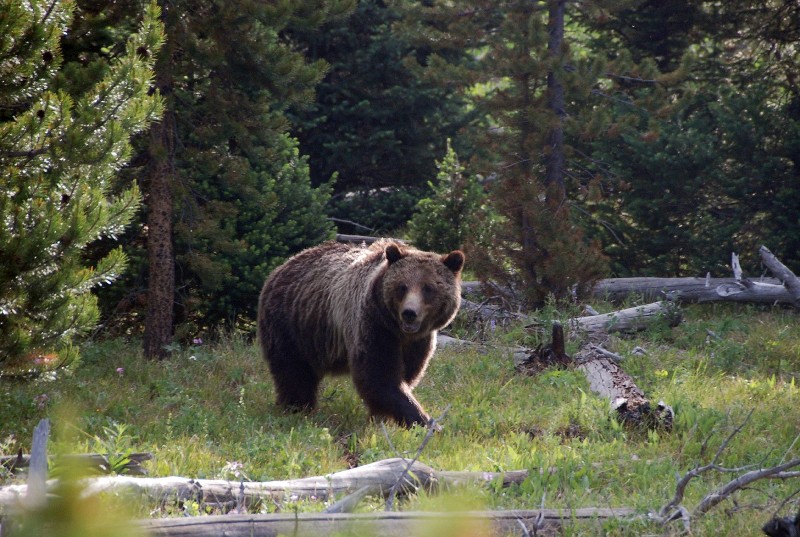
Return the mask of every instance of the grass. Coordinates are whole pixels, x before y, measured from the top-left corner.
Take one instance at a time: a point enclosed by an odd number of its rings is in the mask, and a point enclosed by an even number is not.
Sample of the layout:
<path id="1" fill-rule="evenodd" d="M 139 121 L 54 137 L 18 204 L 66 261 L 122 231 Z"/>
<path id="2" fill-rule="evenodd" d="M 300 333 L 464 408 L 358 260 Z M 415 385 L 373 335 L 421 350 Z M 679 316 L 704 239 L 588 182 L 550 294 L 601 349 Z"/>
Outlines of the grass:
<path id="1" fill-rule="evenodd" d="M 627 506 L 653 512 L 674 495 L 675 476 L 710 460 L 724 439 L 753 412 L 744 430 L 734 439 L 719 462 L 727 467 L 770 466 L 800 455 L 794 441 L 800 430 L 797 379 L 800 374 L 800 325 L 796 311 L 739 306 L 708 305 L 686 308 L 687 320 L 677 328 L 658 327 L 630 338 L 615 338 L 609 346 L 625 358 L 623 365 L 652 400 L 668 402 L 677 414 L 672 432 L 631 432 L 611 416 L 608 402 L 593 395 L 579 372 L 551 370 L 532 378 L 515 373 L 511 358 L 496 350 L 441 349 L 415 393 L 434 417 L 450 405 L 442 433 L 433 437 L 420 460 L 438 470 L 530 470 L 530 477 L 521 485 L 506 489 L 476 486 L 437 496 L 421 494 L 400 504 L 402 509 L 445 509 L 455 505 L 479 509 L 536 509 L 543 500 L 548 508 Z M 32 429 L 41 418 L 50 417 L 56 427 L 51 452 L 150 451 L 156 457 L 146 465 L 151 475 L 270 480 L 324 474 L 390 457 L 414 454 L 426 432 L 420 428 L 408 430 L 371 421 L 347 378 L 326 379 L 317 410 L 309 414 L 285 414 L 275 407 L 272 382 L 257 349 L 244 338 L 234 337 L 177 350 L 169 361 L 151 362 L 142 359 L 137 341 L 116 340 L 85 343 L 81 363 L 73 372 L 30 382 L 0 381 L 0 452 L 29 451 Z M 798 489 L 796 481 L 762 481 L 693 523 L 693 535 L 755 535 L 783 501 Z M 570 530 L 575 534 L 636 535 L 663 531 L 653 524 L 641 521 Z M 693 480 L 683 502 L 690 510 L 704 495 L 735 476 L 715 473 Z M 515 343 L 533 346 L 540 338 L 519 326 L 498 330 L 488 348 Z M 177 515 L 175 506 L 129 505 L 135 517 Z M 566 317 L 576 312 L 549 309 L 540 318 Z M 325 508 L 321 504 L 305 503 L 291 507 L 310 511 Z M 782 507 L 781 516 L 797 512 L 796 502 Z M 365 502 L 363 510 L 382 509 L 381 502 Z M 470 327 L 459 323 L 455 331 L 468 337 Z M 644 356 L 631 352 L 638 346 L 648 351 Z M 270 511 L 288 506 L 268 505 L 261 510 Z M 0 473 L 0 485 L 13 479 Z"/>

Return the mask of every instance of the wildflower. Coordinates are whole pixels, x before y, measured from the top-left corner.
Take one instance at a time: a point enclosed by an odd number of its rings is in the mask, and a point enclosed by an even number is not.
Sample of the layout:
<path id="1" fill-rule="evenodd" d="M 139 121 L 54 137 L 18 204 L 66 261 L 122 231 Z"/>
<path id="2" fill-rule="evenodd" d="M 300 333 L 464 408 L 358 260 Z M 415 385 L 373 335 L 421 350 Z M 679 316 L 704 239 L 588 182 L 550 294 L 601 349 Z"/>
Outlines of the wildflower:
<path id="1" fill-rule="evenodd" d="M 234 476 L 238 478 L 242 474 L 241 470 L 243 469 L 243 464 L 238 461 L 227 461 L 224 470 L 228 472 L 233 473 Z"/>
<path id="2" fill-rule="evenodd" d="M 187 358 L 191 361 L 196 361 L 197 359 L 198 358 L 194 355 L 191 355 Z"/>
<path id="3" fill-rule="evenodd" d="M 192 340 L 192 343 L 195 345 L 202 345 L 203 343 L 203 342 L 202 338 L 198 337 Z"/>
<path id="4" fill-rule="evenodd" d="M 122 376 L 124 373 L 124 369 L 123 367 L 120 367 L 116 368 L 116 373 L 120 376 Z"/>

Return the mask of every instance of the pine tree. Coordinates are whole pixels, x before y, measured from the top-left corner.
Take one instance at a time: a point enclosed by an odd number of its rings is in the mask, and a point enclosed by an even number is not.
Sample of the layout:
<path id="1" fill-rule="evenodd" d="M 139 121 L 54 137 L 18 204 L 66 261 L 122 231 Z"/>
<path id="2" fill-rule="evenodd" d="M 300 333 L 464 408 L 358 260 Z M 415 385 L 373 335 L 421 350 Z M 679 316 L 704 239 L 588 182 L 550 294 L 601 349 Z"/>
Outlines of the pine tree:
<path id="1" fill-rule="evenodd" d="M 430 184 L 432 194 L 418 202 L 414 215 L 408 223 L 408 234 L 415 246 L 422 249 L 441 252 L 447 252 L 457 249 L 463 249 L 467 243 L 484 243 L 478 237 L 491 234 L 496 218 L 492 218 L 491 210 L 486 205 L 486 194 L 477 176 L 467 174 L 456 153 L 448 140 L 446 153 L 441 162 L 437 162 L 438 172 L 436 182 Z"/>
<path id="2" fill-rule="evenodd" d="M 323 59 L 331 66 L 318 87 L 316 102 L 292 110 L 293 130 L 300 142 L 301 150 L 309 156 L 313 183 L 320 185 L 336 174 L 335 192 L 341 195 L 334 207 L 334 215 L 384 232 L 404 225 L 415 202 L 426 190 L 427 182 L 436 175 L 435 158 L 444 152 L 445 139 L 455 135 L 470 119 L 463 101 L 453 89 L 427 81 L 408 59 L 411 55 L 423 63 L 429 50 L 424 47 L 414 47 L 413 39 L 394 28 L 400 15 L 392 3 L 381 0 L 361 0 L 351 16 L 334 20 L 311 32 L 296 32 L 292 35 L 305 45 L 309 59 Z"/>
<path id="3" fill-rule="evenodd" d="M 595 156 L 626 187 L 614 193 L 606 218 L 621 239 L 608 248 L 615 258 L 615 271 L 622 275 L 681 275 L 728 274 L 731 251 L 739 253 L 746 270 L 758 271 L 757 247 L 765 243 L 792 267 L 800 266 L 800 240 L 797 233 L 800 196 L 796 187 L 800 172 L 800 136 L 800 73 L 796 43 L 800 30 L 800 8 L 795 1 L 764 2 L 740 0 L 730 2 L 689 2 L 682 22 L 675 17 L 674 23 L 686 28 L 680 40 L 661 34 L 629 40 L 633 49 L 670 50 L 665 67 L 681 62 L 668 76 L 678 79 L 658 106 L 630 114 L 631 107 L 618 102 L 613 108 L 616 138 L 597 139 L 594 143 Z M 641 29 L 660 24 L 660 8 L 647 3 L 649 8 L 630 15 Z"/>
<path id="4" fill-rule="evenodd" d="M 138 32 L 130 36 L 122 53 L 116 57 L 102 76 L 79 92 L 69 93 L 58 73 L 62 66 L 61 39 L 68 29 L 73 15 L 73 5 L 63 1 L 3 0 L 0 9 L 0 201 L 0 365 L 29 357 L 56 355 L 62 361 L 74 360 L 77 351 L 71 345 L 75 338 L 93 327 L 98 315 L 96 299 L 89 291 L 94 287 L 114 281 L 124 268 L 126 257 L 118 247 L 88 267 L 82 257 L 87 245 L 101 237 L 117 237 L 133 217 L 139 205 L 139 191 L 134 185 L 112 196 L 113 179 L 131 155 L 130 138 L 159 116 L 161 101 L 150 92 L 154 57 L 164 39 L 155 4 L 148 5 Z"/>
<path id="5" fill-rule="evenodd" d="M 597 191 L 596 178 L 588 169 L 580 151 L 587 141 L 608 127 L 607 99 L 624 90 L 619 72 L 633 75 L 627 56 L 613 58 L 590 50 L 591 36 L 584 19 L 609 19 L 609 10 L 626 6 L 620 2 L 595 2 L 578 5 L 556 0 L 534 2 L 518 0 L 497 2 L 466 0 L 449 2 L 408 3 L 406 13 L 407 33 L 417 35 L 438 52 L 453 48 L 472 50 L 472 60 L 455 64 L 443 55 L 430 55 L 427 71 L 437 71 L 444 82 L 455 83 L 471 90 L 475 107 L 485 112 L 491 123 L 479 143 L 483 174 L 491 180 L 490 200 L 503 218 L 495 241 L 484 247 L 476 247 L 470 258 L 481 277 L 504 283 L 530 305 L 541 305 L 549 295 L 566 299 L 577 286 L 579 292 L 605 273 L 606 261 L 597 244 L 585 236 L 580 220 L 582 205 L 589 191 Z M 564 37 L 567 26 L 571 29 L 571 39 Z"/>
<path id="6" fill-rule="evenodd" d="M 133 232 L 126 235 L 126 251 L 137 269 L 119 285 L 99 291 L 101 302 L 111 324 L 119 319 L 116 314 L 127 309 L 125 331 L 138 332 L 145 318 L 144 343 L 147 357 L 164 357 L 173 341 L 173 330 L 180 324 L 179 340 L 203 330 L 252 321 L 258 291 L 270 269 L 296 251 L 332 236 L 333 227 L 327 220 L 324 207 L 331 190 L 325 185 L 311 186 L 306 158 L 299 155 L 296 141 L 286 135 L 289 126 L 286 107 L 314 100 L 314 86 L 325 73 L 325 62 L 308 61 L 292 34 L 312 29 L 353 7 L 350 0 L 313 0 L 268 2 L 238 0 L 230 2 L 163 2 L 163 17 L 168 39 L 157 62 L 155 85 L 166 103 L 163 117 L 137 145 L 137 154 L 126 173 L 139 179 L 145 206 Z M 70 52 L 71 63 L 79 64 L 117 48 L 115 27 L 128 26 L 137 0 L 78 0 L 88 13 L 78 21 Z M 147 313 L 137 309 L 146 304 Z"/>

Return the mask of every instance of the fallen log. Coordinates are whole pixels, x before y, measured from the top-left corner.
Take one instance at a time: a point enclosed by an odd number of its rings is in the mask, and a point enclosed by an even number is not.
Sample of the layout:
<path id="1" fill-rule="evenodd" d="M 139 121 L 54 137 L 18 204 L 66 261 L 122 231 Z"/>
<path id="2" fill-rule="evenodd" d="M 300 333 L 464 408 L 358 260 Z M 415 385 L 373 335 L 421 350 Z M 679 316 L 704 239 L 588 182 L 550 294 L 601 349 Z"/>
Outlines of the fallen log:
<path id="1" fill-rule="evenodd" d="M 644 393 L 635 383 L 632 377 L 625 372 L 615 361 L 607 356 L 605 352 L 593 346 L 589 346 L 581 349 L 574 357 L 577 363 L 576 368 L 584 373 L 592 391 L 597 394 L 608 399 L 620 422 L 626 425 L 638 428 L 671 430 L 674 418 L 674 410 L 662 401 L 653 406 Z"/>
<path id="2" fill-rule="evenodd" d="M 569 510 L 544 509 L 538 510 L 474 511 L 446 513 L 430 512 L 392 512 L 349 514 L 345 513 L 286 513 L 262 515 L 229 515 L 158 519 L 139 521 L 140 526 L 150 535 L 164 537 L 207 537 L 223 535 L 230 537 L 276 537 L 280 535 L 379 535 L 387 537 L 404 537 L 424 534 L 435 535 L 441 533 L 452 535 L 515 535 L 557 535 L 565 527 L 572 527 L 577 524 L 596 524 L 599 531 L 604 520 L 613 519 L 633 519 L 637 513 L 631 508 L 585 508 Z"/>
<path id="3" fill-rule="evenodd" d="M 793 297 L 778 279 L 766 278 L 757 280 L 729 278 L 704 278 L 694 277 L 672 278 L 637 277 L 635 278 L 617 278 L 600 280 L 593 288 L 591 296 L 612 302 L 620 302 L 632 295 L 642 296 L 646 300 L 655 300 L 667 298 L 680 303 L 699 303 L 722 302 L 773 304 L 793 304 Z"/>
<path id="4" fill-rule="evenodd" d="M 774 256 L 763 244 L 759 249 L 759 253 L 763 263 L 778 279 L 782 281 L 788 292 L 791 296 L 793 300 L 792 304 L 800 308 L 800 281 L 794 273 Z"/>
<path id="5" fill-rule="evenodd" d="M 603 314 L 573 318 L 568 321 L 568 325 L 574 330 L 591 333 L 599 332 L 606 334 L 614 332 L 626 333 L 640 331 L 645 329 L 654 323 L 664 319 L 673 327 L 678 325 L 682 318 L 681 312 L 673 303 L 664 301 L 638 306 Z"/>
<path id="6" fill-rule="evenodd" d="M 385 237 L 368 236 L 364 235 L 342 234 L 336 234 L 336 241 L 340 242 L 349 243 L 361 244 L 362 243 L 367 244 L 371 244 Z M 405 243 L 406 241 L 396 238 L 386 237 L 387 239 L 402 243 Z"/>
<path id="7" fill-rule="evenodd" d="M 157 502 L 195 500 L 202 504 L 242 504 L 246 506 L 265 500 L 283 501 L 288 498 L 326 500 L 367 487 L 372 495 L 387 495 L 391 489 L 403 476 L 409 461 L 401 458 L 392 458 L 327 475 L 287 480 L 263 482 L 241 482 L 207 479 L 195 479 L 174 476 L 155 478 L 146 478 L 126 476 L 106 476 L 84 479 L 83 484 L 84 494 L 90 495 L 106 492 L 126 492 L 143 495 Z M 503 486 L 522 482 L 528 475 L 526 470 L 506 472 L 439 472 L 416 460 L 399 488 L 399 494 L 408 494 L 420 489 L 435 491 L 440 487 L 460 485 L 468 482 L 485 483 L 501 480 Z M 26 493 L 27 485 L 10 485 L 0 488 L 0 505 L 16 503 Z M 52 490 L 58 483 L 54 480 L 48 480 L 48 490 Z"/>

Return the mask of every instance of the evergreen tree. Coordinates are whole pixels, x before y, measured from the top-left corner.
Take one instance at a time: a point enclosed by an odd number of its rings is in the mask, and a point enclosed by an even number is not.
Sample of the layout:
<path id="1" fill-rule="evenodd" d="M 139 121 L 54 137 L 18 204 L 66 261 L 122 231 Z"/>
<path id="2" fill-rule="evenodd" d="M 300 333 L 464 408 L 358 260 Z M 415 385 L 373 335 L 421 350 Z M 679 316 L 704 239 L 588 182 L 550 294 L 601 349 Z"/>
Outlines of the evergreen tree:
<path id="1" fill-rule="evenodd" d="M 155 3 L 148 6 L 138 32 L 130 36 L 123 50 L 97 79 L 72 95 L 62 88 L 64 81 L 59 79 L 62 60 L 60 39 L 68 31 L 74 8 L 68 1 L 4 0 L 0 4 L 0 168 L 0 192 L 0 364 L 30 356 L 57 354 L 62 361 L 74 359 L 76 354 L 71 344 L 75 337 L 94 327 L 98 314 L 96 299 L 89 291 L 92 287 L 115 280 L 124 268 L 126 259 L 121 249 L 114 249 L 89 267 L 81 257 L 87 245 L 101 237 L 117 237 L 133 217 L 139 202 L 139 190 L 134 186 L 112 197 L 113 178 L 131 155 L 130 136 L 142 130 L 160 114 L 160 99 L 150 94 L 153 60 L 164 38 Z"/>
<path id="2" fill-rule="evenodd" d="M 438 171 L 436 182 L 430 184 L 432 194 L 418 202 L 415 213 L 408 223 L 409 236 L 416 247 L 432 251 L 447 252 L 457 249 L 463 249 L 468 242 L 483 244 L 477 237 L 491 234 L 492 228 L 496 222 L 486 204 L 486 194 L 477 176 L 467 175 L 456 154 L 448 141 L 446 153 L 442 161 L 437 163 Z"/>
<path id="3" fill-rule="evenodd" d="M 228 2 L 173 2 L 162 5 L 167 41 L 156 67 L 156 86 L 165 101 L 164 119 L 151 129 L 149 137 L 140 140 L 138 153 L 127 173 L 139 176 L 145 204 L 144 220 L 126 240 L 127 251 L 139 268 L 124 284 L 101 292 L 105 312 L 113 314 L 133 307 L 127 318 L 135 323 L 145 317 L 144 341 L 146 356 L 161 357 L 172 342 L 174 325 L 182 323 L 180 338 L 219 325 L 252 320 L 259 289 L 270 269 L 295 251 L 330 237 L 333 231 L 323 208 L 331 190 L 325 185 L 311 187 L 306 160 L 298 154 L 297 143 L 288 136 L 287 106 L 312 101 L 314 86 L 326 71 L 324 61 L 308 62 L 291 34 L 317 27 L 324 21 L 347 11 L 351 2 L 332 0 L 266 3 L 250 0 Z M 124 27 L 136 1 L 79 0 L 93 15 L 81 18 L 71 58 L 76 63 L 115 48 L 115 34 L 106 27 L 112 20 Z M 136 310 L 146 303 L 147 313 Z M 141 329 L 136 323 L 129 330 Z"/>
<path id="4" fill-rule="evenodd" d="M 591 49 L 593 34 L 589 30 L 585 20 L 608 21 L 612 9 L 628 7 L 627 2 L 598 2 L 576 5 L 557 0 L 535 2 L 516 0 L 497 2 L 467 0 L 450 2 L 407 3 L 406 18 L 407 32 L 418 35 L 437 51 L 446 46 L 473 50 L 472 61 L 456 65 L 439 55 L 431 55 L 427 67 L 446 81 L 455 81 L 473 91 L 475 107 L 487 113 L 493 123 L 479 143 L 484 176 L 491 180 L 491 201 L 503 219 L 493 243 L 471 253 L 471 266 L 478 269 L 481 277 L 504 283 L 530 305 L 539 305 L 550 295 L 565 299 L 577 287 L 579 292 L 604 274 L 606 263 L 598 244 L 586 238 L 579 218 L 588 213 L 595 193 L 602 189 L 585 156 L 586 141 L 604 132 L 609 123 L 608 103 L 631 91 L 626 85 L 633 79 L 643 79 L 652 68 L 634 66 L 628 54 L 615 57 Z M 565 38 L 565 28 L 570 28 L 570 39 Z"/>
<path id="5" fill-rule="evenodd" d="M 323 59 L 331 66 L 318 87 L 316 101 L 292 111 L 293 131 L 299 139 L 302 152 L 309 154 L 313 184 L 322 184 L 336 175 L 334 216 L 385 232 L 404 224 L 419 197 L 426 192 L 428 181 L 436 175 L 435 158 L 444 152 L 445 140 L 467 124 L 471 117 L 453 89 L 430 82 L 408 60 L 409 55 L 424 63 L 430 50 L 426 47 L 416 47 L 411 38 L 394 28 L 400 13 L 391 3 L 380 0 L 361 0 L 351 16 L 332 21 L 311 32 L 294 32 L 293 37 L 304 43 L 310 60 Z"/>
<path id="6" fill-rule="evenodd" d="M 613 203 L 606 217 L 621 239 L 608 249 L 616 257 L 615 270 L 618 274 L 655 275 L 728 274 L 730 253 L 737 252 L 750 272 L 758 271 L 757 246 L 765 243 L 792 267 L 799 267 L 798 210 L 800 199 L 796 186 L 800 173 L 800 88 L 796 39 L 800 32 L 800 11 L 794 2 L 759 3 L 742 0 L 728 3 L 692 2 L 687 33 L 700 45 L 685 49 L 678 83 L 656 113 L 630 113 L 630 107 L 616 106 L 615 117 L 638 118 L 634 123 L 618 122 L 616 138 L 595 140 L 595 156 L 627 187 L 611 196 Z M 647 19 L 653 13 L 640 12 L 636 18 Z M 663 49 L 657 42 L 649 46 Z M 644 128 L 648 136 L 639 135 Z"/>

